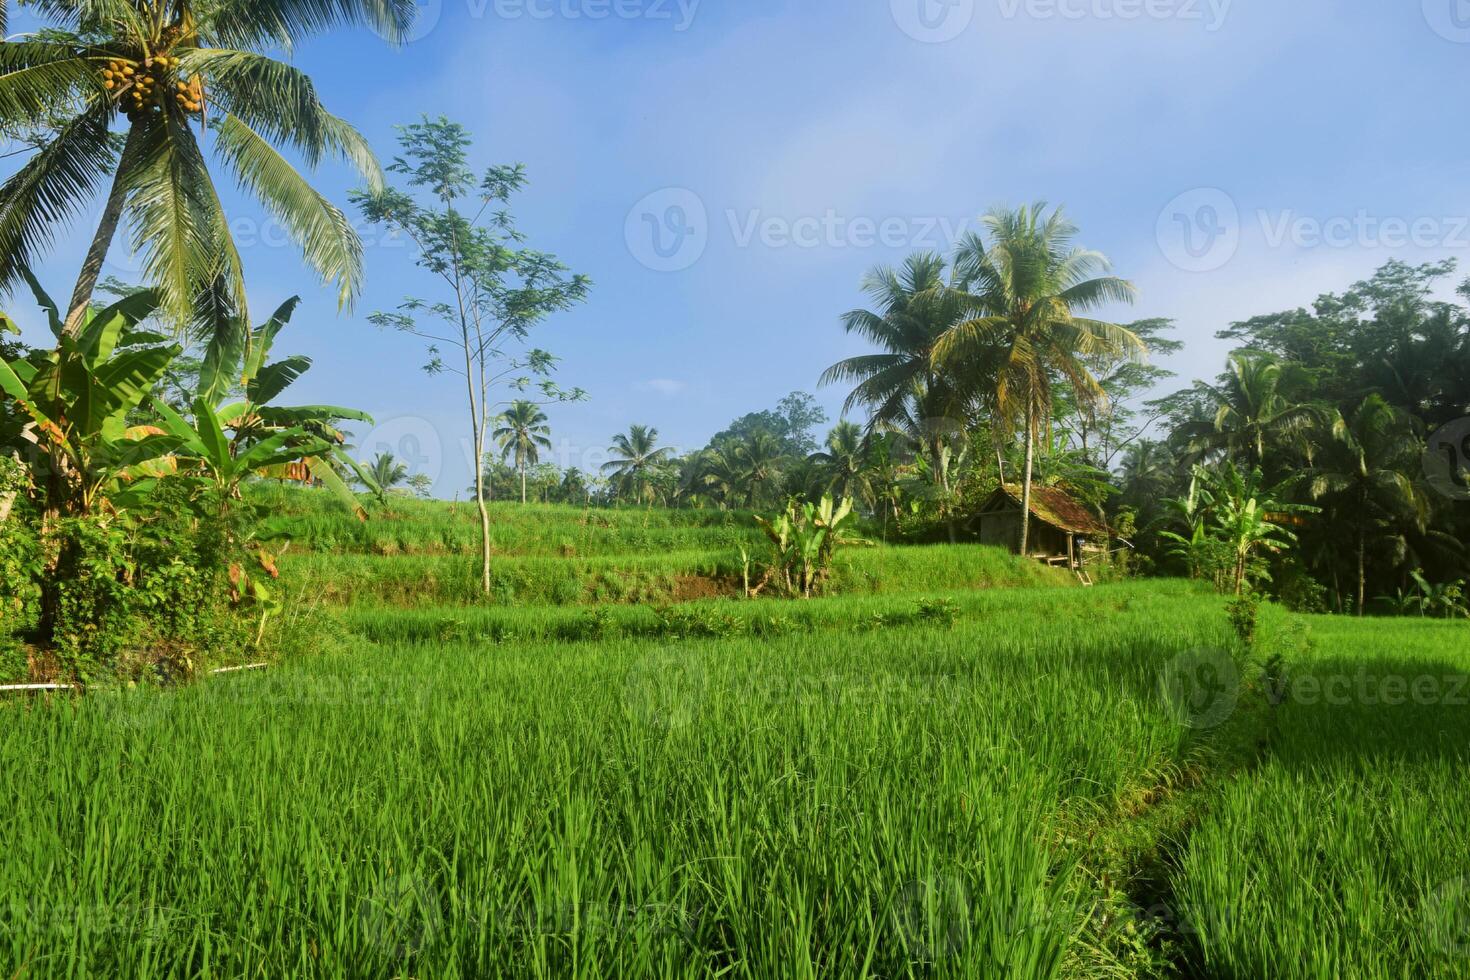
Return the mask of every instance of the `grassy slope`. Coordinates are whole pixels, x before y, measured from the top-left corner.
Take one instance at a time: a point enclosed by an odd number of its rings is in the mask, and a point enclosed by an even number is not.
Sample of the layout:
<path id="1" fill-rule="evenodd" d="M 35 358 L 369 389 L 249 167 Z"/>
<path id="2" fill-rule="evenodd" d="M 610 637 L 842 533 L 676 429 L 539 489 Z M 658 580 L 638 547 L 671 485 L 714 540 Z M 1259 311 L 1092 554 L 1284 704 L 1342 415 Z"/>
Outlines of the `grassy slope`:
<path id="1" fill-rule="evenodd" d="M 493 598 L 500 605 L 560 606 L 611 603 L 659 603 L 739 593 L 742 573 L 740 547 L 759 558 L 767 551 L 765 541 L 749 513 L 644 509 L 594 510 L 570 507 L 497 503 L 492 506 Z M 333 605 L 484 605 L 479 583 L 477 514 L 470 505 L 396 499 L 366 523 L 356 521 L 316 493 L 264 487 L 261 498 L 282 515 L 269 526 L 291 537 L 287 582 Z M 894 593 L 1030 585 L 1077 585 L 1068 574 L 1016 560 L 999 549 L 968 545 L 920 548 L 874 546 L 843 551 L 834 573 L 834 592 Z"/>
<path id="2" fill-rule="evenodd" d="M 748 531 L 731 515 L 496 508 L 500 568 L 516 570 L 517 606 L 479 603 L 456 581 L 475 528 L 444 505 L 401 503 L 402 519 L 354 527 L 300 493 L 284 499 L 299 536 L 284 565 L 296 587 L 343 602 L 351 650 L 181 690 L 97 696 L 49 710 L 0 712 L 0 764 L 27 775 L 0 787 L 0 970 L 23 975 L 598 976 L 1128 976 L 1174 970 L 1209 976 L 1457 976 L 1470 864 L 1463 833 L 1470 797 L 1456 776 L 1470 754 L 1466 710 L 1284 704 L 1274 733 L 1257 690 L 1216 730 L 1187 729 L 1158 694 L 1164 664 L 1230 644 L 1222 602 L 1180 583 L 1152 582 L 1089 589 L 973 589 L 1063 580 L 984 548 L 862 550 L 842 579 L 854 592 L 804 603 L 709 600 L 662 610 L 628 600 L 672 598 L 668 583 L 719 565 Z M 1270 611 L 1262 647 L 1289 652 L 1295 673 L 1466 673 L 1466 629 L 1431 623 L 1308 620 Z M 590 583 L 637 568 L 651 577 L 599 596 Z"/>

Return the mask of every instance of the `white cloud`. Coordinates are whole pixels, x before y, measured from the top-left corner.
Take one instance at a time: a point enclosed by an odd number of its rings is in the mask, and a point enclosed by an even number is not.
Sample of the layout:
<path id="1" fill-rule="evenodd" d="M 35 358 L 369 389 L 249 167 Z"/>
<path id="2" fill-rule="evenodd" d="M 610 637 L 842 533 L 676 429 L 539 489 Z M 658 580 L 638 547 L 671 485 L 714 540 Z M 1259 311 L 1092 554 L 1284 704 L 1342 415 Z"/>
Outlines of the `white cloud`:
<path id="1" fill-rule="evenodd" d="M 650 391 L 665 397 L 673 397 L 683 392 L 689 385 L 685 382 L 677 380 L 660 378 L 641 382 L 638 386 L 640 390 Z"/>

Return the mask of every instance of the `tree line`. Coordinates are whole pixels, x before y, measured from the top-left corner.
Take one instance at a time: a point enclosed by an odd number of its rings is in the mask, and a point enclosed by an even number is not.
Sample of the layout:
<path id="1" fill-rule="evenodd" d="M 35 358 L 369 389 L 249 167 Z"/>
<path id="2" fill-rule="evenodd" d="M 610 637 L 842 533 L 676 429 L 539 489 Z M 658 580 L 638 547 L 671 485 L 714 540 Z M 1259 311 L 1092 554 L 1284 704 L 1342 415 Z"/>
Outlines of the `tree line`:
<path id="1" fill-rule="evenodd" d="M 874 351 L 832 365 L 820 382 L 850 387 L 843 415 L 818 447 L 812 433 L 828 421 L 811 396 L 796 392 L 774 410 L 745 416 L 701 450 L 680 455 L 658 444 L 657 429 L 636 424 L 612 441 L 613 460 L 598 474 L 542 469 L 541 499 L 589 503 L 768 509 L 792 499 L 851 498 L 884 535 L 912 541 L 975 539 L 978 510 L 998 486 L 1011 486 L 1024 501 L 1033 486 L 1059 487 L 1091 510 L 1113 530 L 1109 564 L 1118 570 L 1203 578 L 1235 593 L 1262 591 L 1303 610 L 1465 615 L 1470 537 L 1470 279 L 1445 298 L 1457 270 L 1453 259 L 1415 266 L 1390 260 L 1366 280 L 1300 309 L 1268 313 L 1220 327 L 1218 336 L 1236 343 L 1220 376 L 1169 392 L 1175 375 L 1158 362 L 1183 349 L 1167 318 L 1114 323 L 1091 315 L 1132 301 L 1133 285 L 1110 274 L 1105 257 L 1075 245 L 1076 229 L 1061 210 L 1038 205 L 987 215 L 984 235 L 971 235 L 948 257 L 927 251 L 870 272 L 861 283 L 872 304 L 843 315 L 843 329 L 872 343 Z"/>

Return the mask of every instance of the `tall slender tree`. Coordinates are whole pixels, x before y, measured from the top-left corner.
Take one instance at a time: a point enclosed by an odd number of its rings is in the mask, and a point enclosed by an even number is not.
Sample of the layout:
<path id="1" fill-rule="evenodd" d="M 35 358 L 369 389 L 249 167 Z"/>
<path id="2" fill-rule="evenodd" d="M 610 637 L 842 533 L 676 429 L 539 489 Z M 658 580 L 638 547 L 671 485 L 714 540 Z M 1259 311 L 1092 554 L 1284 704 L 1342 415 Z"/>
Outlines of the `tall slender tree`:
<path id="1" fill-rule="evenodd" d="M 1370 542 L 1378 534 L 1397 525 L 1422 524 L 1428 510 L 1428 501 L 1406 474 L 1417 464 L 1421 446 L 1405 414 L 1377 395 L 1370 395 L 1350 415 L 1338 418 L 1332 427 L 1333 439 L 1310 472 L 1312 496 L 1325 504 L 1334 526 L 1351 532 L 1356 556 L 1356 606 L 1359 617 L 1364 615 L 1367 595 L 1367 553 Z"/>
<path id="2" fill-rule="evenodd" d="M 591 285 L 586 277 L 572 274 L 552 256 L 526 247 L 505 203 L 526 182 L 523 166 L 494 166 L 478 178 L 468 167 L 469 133 L 464 127 L 441 117 L 400 128 L 400 154 L 387 169 L 405 178 L 410 191 L 390 187 L 353 195 L 367 220 L 401 231 L 417 248 L 417 265 L 446 287 L 446 296 L 433 302 L 409 297 L 396 312 L 373 313 L 369 322 L 408 333 L 428 343 L 429 360 L 424 369 L 431 375 L 457 375 L 464 383 L 475 461 L 475 492 L 481 531 L 481 573 L 483 593 L 491 594 L 491 536 L 483 460 L 494 409 L 538 390 L 544 403 L 584 399 L 582 389 L 562 390 L 549 376 L 557 360 L 547 351 L 524 347 L 532 330 L 550 315 L 583 301 Z M 494 393 L 504 388 L 512 398 L 496 403 Z M 422 204 L 412 191 L 420 191 L 429 201 Z M 447 349 L 453 363 L 441 356 Z"/>
<path id="3" fill-rule="evenodd" d="M 1059 207 L 1047 215 L 1044 202 L 1014 210 L 994 210 L 983 218 L 991 243 L 972 234 L 956 249 L 956 287 L 941 291 L 963 310 L 933 346 L 933 362 L 965 377 L 967 364 L 993 366 L 993 375 L 973 379 L 977 385 L 991 380 L 996 420 L 1010 429 L 1021 428 L 1024 443 L 1020 548 L 1023 555 L 1029 550 L 1030 502 L 1037 440 L 1050 424 L 1055 388 L 1060 383 L 1070 387 L 1079 405 L 1102 402 L 1107 395 L 1089 370 L 1088 361 L 1102 355 L 1143 359 L 1147 349 L 1135 334 L 1118 324 L 1079 315 L 1113 303 L 1131 303 L 1136 291 L 1130 282 L 1105 274 L 1110 265 L 1102 254 L 1073 246 L 1077 230 Z"/>

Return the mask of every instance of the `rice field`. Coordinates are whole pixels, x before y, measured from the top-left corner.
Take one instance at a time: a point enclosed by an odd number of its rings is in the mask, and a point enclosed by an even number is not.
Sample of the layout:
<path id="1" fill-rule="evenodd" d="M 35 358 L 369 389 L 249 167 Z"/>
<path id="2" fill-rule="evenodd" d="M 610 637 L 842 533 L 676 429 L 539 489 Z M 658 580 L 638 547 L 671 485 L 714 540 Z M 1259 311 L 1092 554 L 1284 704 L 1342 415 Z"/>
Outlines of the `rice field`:
<path id="1" fill-rule="evenodd" d="M 338 622 L 320 654 L 168 691 L 122 691 L 0 707 L 0 868 L 0 971 L 15 977 L 1460 977 L 1470 974 L 1470 706 L 1470 629 L 1430 621 L 1340 621 L 1265 610 L 1255 649 L 1244 649 L 1220 599 L 1183 582 L 1131 582 L 1088 589 L 981 547 L 852 551 L 835 595 L 806 602 L 726 599 L 738 543 L 755 541 L 737 515 L 496 507 L 498 562 L 516 574 L 511 600 L 483 604 L 461 583 L 463 506 L 404 503 L 395 527 L 354 527 L 290 496 L 295 542 L 281 565 L 292 590 Z M 719 592 L 681 601 L 680 583 L 697 577 Z M 654 543 L 618 548 L 623 532 Z"/>

